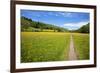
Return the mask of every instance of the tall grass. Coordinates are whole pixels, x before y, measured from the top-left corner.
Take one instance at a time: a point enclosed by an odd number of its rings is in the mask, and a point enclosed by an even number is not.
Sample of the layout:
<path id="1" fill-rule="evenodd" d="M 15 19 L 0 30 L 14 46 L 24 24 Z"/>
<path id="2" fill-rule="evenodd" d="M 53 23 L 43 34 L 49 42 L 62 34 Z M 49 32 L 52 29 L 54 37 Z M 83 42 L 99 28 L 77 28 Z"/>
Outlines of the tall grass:
<path id="1" fill-rule="evenodd" d="M 77 33 L 73 34 L 74 43 L 76 51 L 78 55 L 78 57 L 80 60 L 84 60 L 89 59 L 89 47 L 90 49 L 89 42 L 89 34 L 82 34 Z"/>
<path id="2" fill-rule="evenodd" d="M 70 38 L 70 34 L 68 33 L 52 32 L 21 32 L 21 62 L 37 62 L 52 61 L 62 61 L 67 59 L 67 55 L 69 46 Z"/>

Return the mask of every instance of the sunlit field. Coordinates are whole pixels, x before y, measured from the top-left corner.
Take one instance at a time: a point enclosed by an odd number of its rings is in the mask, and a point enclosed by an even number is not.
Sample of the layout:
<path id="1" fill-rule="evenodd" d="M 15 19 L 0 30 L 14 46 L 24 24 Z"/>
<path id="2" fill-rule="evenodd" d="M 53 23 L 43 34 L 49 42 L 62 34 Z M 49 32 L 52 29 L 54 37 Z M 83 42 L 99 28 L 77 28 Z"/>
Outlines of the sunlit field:
<path id="1" fill-rule="evenodd" d="M 68 53 L 70 38 L 70 33 L 58 32 L 21 32 L 21 62 L 38 62 L 53 61 L 60 61 L 67 60 L 68 58 Z"/>
<path id="2" fill-rule="evenodd" d="M 82 12 L 64 11 L 50 11 L 38 10 L 34 10 L 22 9 L 20 12 L 21 17 L 20 15 L 21 35 L 21 55 L 21 61 L 22 63 L 39 62 L 43 62 L 60 61 L 64 61 L 81 60 L 88 60 L 89 58 L 89 49 L 90 51 L 89 41 L 90 25 L 90 13 L 86 12 Z"/>
<path id="3" fill-rule="evenodd" d="M 70 37 L 71 33 L 53 32 L 21 32 L 21 62 L 38 62 L 53 61 L 61 61 L 68 60 L 68 56 L 70 41 Z M 78 60 L 84 60 L 89 59 L 89 34 L 83 34 L 77 33 L 73 33 L 74 46 L 77 54 Z"/>
<path id="4" fill-rule="evenodd" d="M 89 34 L 84 34 L 78 33 L 74 33 L 73 35 L 74 43 L 76 51 L 77 54 L 79 59 L 82 60 L 89 59 L 89 47 L 90 49 L 89 42 Z"/>

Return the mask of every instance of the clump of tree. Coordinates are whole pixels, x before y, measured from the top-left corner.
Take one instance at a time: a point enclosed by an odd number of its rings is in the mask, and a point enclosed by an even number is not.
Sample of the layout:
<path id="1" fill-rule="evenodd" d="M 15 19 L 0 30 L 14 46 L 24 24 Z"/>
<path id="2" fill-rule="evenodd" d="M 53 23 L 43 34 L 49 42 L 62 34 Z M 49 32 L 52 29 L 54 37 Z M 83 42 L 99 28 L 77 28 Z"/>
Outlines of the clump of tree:
<path id="1" fill-rule="evenodd" d="M 90 23 L 89 23 L 85 25 L 83 25 L 80 29 L 79 27 L 78 32 L 83 33 L 89 33 L 90 26 L 89 28 Z"/>
<path id="2" fill-rule="evenodd" d="M 52 25 L 54 24 L 49 24 L 37 21 L 34 21 L 30 19 L 25 17 L 21 17 L 21 31 L 28 31 L 39 32 L 44 30 L 45 29 L 54 30 L 54 32 L 65 32 L 69 30 L 66 29 L 58 26 Z"/>

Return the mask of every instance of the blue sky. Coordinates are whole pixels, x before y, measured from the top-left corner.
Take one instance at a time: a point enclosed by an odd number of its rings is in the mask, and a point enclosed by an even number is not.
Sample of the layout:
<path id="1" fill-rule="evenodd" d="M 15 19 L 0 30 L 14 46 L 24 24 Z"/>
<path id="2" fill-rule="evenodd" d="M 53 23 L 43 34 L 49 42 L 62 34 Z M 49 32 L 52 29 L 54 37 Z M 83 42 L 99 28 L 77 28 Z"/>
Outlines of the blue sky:
<path id="1" fill-rule="evenodd" d="M 23 16 L 29 18 L 30 18 L 35 21 L 38 21 L 46 23 L 51 24 L 62 27 L 66 28 L 70 30 L 74 30 L 77 29 L 86 24 L 89 23 L 90 19 L 89 21 L 90 18 L 89 13 L 77 12 L 68 12 L 54 11 L 42 11 L 28 10 L 21 10 L 21 16 Z"/>

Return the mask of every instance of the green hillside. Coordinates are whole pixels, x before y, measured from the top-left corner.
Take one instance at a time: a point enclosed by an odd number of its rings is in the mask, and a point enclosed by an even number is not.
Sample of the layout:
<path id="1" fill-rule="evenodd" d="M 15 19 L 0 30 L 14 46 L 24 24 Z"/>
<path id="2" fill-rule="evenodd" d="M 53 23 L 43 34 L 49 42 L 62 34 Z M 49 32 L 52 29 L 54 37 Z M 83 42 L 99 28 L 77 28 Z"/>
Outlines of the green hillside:
<path id="1" fill-rule="evenodd" d="M 89 33 L 90 31 L 89 32 L 90 28 L 90 23 L 89 23 L 85 25 L 84 25 L 78 29 L 76 30 L 72 30 L 69 32 L 73 32 L 84 33 Z"/>
<path id="2" fill-rule="evenodd" d="M 89 27 L 90 29 L 89 24 L 89 23 L 85 25 L 83 25 L 80 29 L 79 27 L 78 32 L 83 33 L 89 33 Z"/>
<path id="3" fill-rule="evenodd" d="M 25 17 L 21 17 L 21 31 L 25 31 L 34 32 L 44 32 L 42 31 L 49 32 L 51 31 L 56 32 L 65 32 L 69 30 L 66 29 L 58 26 L 52 25 L 54 24 L 49 24 L 41 22 L 37 21 L 39 22 L 35 21 L 34 21 L 30 19 Z"/>

